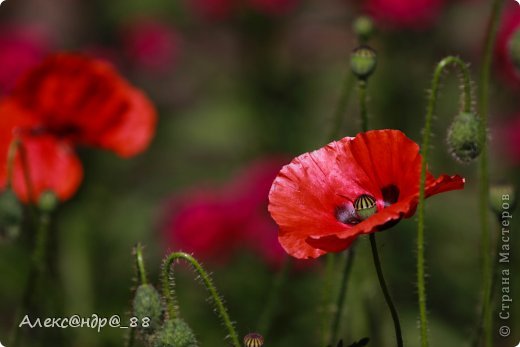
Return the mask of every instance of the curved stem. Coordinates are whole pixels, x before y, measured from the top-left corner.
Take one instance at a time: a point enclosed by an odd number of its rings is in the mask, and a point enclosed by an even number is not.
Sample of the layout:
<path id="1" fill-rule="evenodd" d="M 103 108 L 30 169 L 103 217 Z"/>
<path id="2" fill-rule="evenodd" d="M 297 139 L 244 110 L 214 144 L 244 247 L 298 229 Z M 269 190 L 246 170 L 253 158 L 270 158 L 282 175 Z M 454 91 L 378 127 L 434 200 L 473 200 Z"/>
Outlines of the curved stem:
<path id="1" fill-rule="evenodd" d="M 462 73 L 463 93 L 463 103 L 462 108 L 464 112 L 470 112 L 472 104 L 471 99 L 471 80 L 468 67 L 459 57 L 449 56 L 439 62 L 434 72 L 428 103 L 425 125 L 423 131 L 422 145 L 421 149 L 423 158 L 421 167 L 418 212 L 417 249 L 417 272 L 418 294 L 420 321 L 421 347 L 428 347 L 428 328 L 426 304 L 426 298 L 424 261 L 424 246 L 425 210 L 424 206 L 425 200 L 425 191 L 427 167 L 433 116 L 435 113 L 438 95 L 440 79 L 445 68 L 451 65 L 455 65 Z"/>
<path id="2" fill-rule="evenodd" d="M 232 341 L 233 347 L 241 347 L 238 337 L 238 335 L 232 323 L 222 300 L 208 273 L 204 270 L 198 261 L 192 256 L 183 252 L 174 252 L 168 256 L 164 262 L 162 277 L 163 287 L 163 295 L 165 296 L 170 314 L 173 313 L 171 318 L 178 316 L 178 311 L 175 306 L 175 302 L 173 298 L 173 290 L 169 287 L 170 271 L 173 264 L 176 260 L 183 260 L 189 263 L 193 267 L 200 277 L 205 287 L 209 292 L 215 306 L 215 308 L 228 331 L 228 334 Z"/>
<path id="3" fill-rule="evenodd" d="M 354 77 L 350 71 L 346 75 L 343 82 L 339 100 L 334 114 L 333 122 L 333 126 L 330 131 L 328 138 L 329 141 L 333 141 L 335 139 L 340 136 L 343 122 L 343 116 L 345 115 L 352 92 L 354 84 Z"/>
<path id="4" fill-rule="evenodd" d="M 273 316 L 276 312 L 276 308 L 279 306 L 279 302 L 281 291 L 287 279 L 291 263 L 291 262 L 288 256 L 286 256 L 281 267 L 278 271 L 272 285 L 268 295 L 267 300 L 262 313 L 258 322 L 257 331 L 262 334 L 265 339 L 269 331 Z"/>
<path id="5" fill-rule="evenodd" d="M 348 252 L 346 256 L 345 266 L 342 274 L 342 278 L 340 283 L 340 287 L 338 295 L 336 307 L 336 311 L 331 325 L 331 331 L 329 343 L 330 346 L 334 346 L 338 338 L 339 328 L 345 300 L 346 296 L 348 279 L 350 276 L 355 254 L 355 248 L 353 244 Z"/>
<path id="6" fill-rule="evenodd" d="M 143 248 L 141 243 L 138 243 L 135 248 L 135 253 L 136 267 L 140 284 L 146 284 L 148 283 L 146 271 L 144 264 L 143 251 L 142 247 Z"/>
<path id="7" fill-rule="evenodd" d="M 403 342 L 401 330 L 400 323 L 397 311 L 391 297 L 386 284 L 382 270 L 376 243 L 375 232 L 369 235 L 374 263 L 381 288 L 387 304 L 390 310 L 394 324 L 396 339 L 398 347 L 403 347 Z"/>
<path id="8" fill-rule="evenodd" d="M 489 177 L 487 141 L 487 134 L 489 103 L 489 90 L 490 72 L 492 60 L 493 47 L 495 42 L 501 11 L 504 1 L 498 0 L 494 0 L 487 30 L 483 60 L 480 73 L 479 82 L 478 107 L 480 115 L 480 121 L 479 136 L 483 147 L 479 163 L 480 181 L 479 209 L 481 229 L 482 263 L 483 280 L 482 303 L 484 346 L 489 347 L 493 346 L 492 337 L 492 320 L 491 297 L 491 291 L 493 272 L 493 267 L 491 263 L 491 256 L 493 249 L 489 224 L 488 205 L 489 183 Z"/>

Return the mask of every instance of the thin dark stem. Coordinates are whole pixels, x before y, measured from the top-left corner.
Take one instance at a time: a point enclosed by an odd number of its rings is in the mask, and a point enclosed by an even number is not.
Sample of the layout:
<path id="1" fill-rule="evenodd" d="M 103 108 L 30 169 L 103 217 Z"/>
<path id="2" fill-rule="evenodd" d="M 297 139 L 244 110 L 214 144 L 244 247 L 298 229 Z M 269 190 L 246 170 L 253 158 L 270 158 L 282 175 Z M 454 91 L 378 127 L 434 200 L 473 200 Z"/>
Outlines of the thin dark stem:
<path id="1" fill-rule="evenodd" d="M 331 332 L 330 336 L 329 345 L 334 346 L 338 339 L 339 328 L 343 311 L 347 290 L 348 279 L 351 272 L 355 254 L 355 248 L 353 244 L 347 253 L 345 264 L 340 284 L 340 289 L 339 289 L 336 307 L 336 311 L 331 325 Z"/>
<path id="2" fill-rule="evenodd" d="M 488 116 L 489 108 L 489 89 L 490 73 L 493 54 L 493 49 L 496 37 L 502 7 L 505 1 L 501 0 L 493 0 L 491 13 L 487 30 L 483 59 L 479 81 L 478 108 L 480 116 L 480 129 L 479 133 L 482 146 L 482 151 L 479 164 L 480 180 L 479 212 L 480 216 L 481 232 L 483 286 L 482 295 L 482 303 L 484 346 L 489 347 L 493 346 L 492 331 L 492 324 L 491 291 L 493 272 L 493 267 L 491 263 L 491 256 L 493 249 L 489 224 L 488 198 L 489 194 L 489 165 L 488 160 L 487 137 Z"/>
<path id="3" fill-rule="evenodd" d="M 362 131 L 364 132 L 368 131 L 368 121 L 367 98 L 367 81 L 365 80 L 358 80 L 358 93 L 360 109 L 361 123 Z"/>
<path id="4" fill-rule="evenodd" d="M 274 280 L 269 293 L 267 299 L 263 312 L 260 317 L 258 324 L 257 331 L 262 334 L 264 338 L 268 335 L 272 321 L 273 321 L 273 316 L 276 312 L 276 308 L 280 306 L 279 305 L 280 295 L 284 285 L 286 283 L 288 274 L 291 266 L 291 262 L 289 257 L 284 257 L 283 263 L 276 276 Z"/>
<path id="5" fill-rule="evenodd" d="M 330 141 L 334 140 L 341 136 L 341 132 L 344 118 L 353 89 L 354 85 L 354 77 L 350 71 L 346 75 L 343 82 L 339 100 L 335 111 L 333 120 L 332 127 L 329 134 L 328 139 Z"/>
<path id="6" fill-rule="evenodd" d="M 391 297 L 385 281 L 377 248 L 375 233 L 369 235 L 374 263 L 376 270 L 379 282 L 386 302 L 390 310 L 394 325 L 397 344 L 397 347 L 403 347 L 403 342 L 401 330 L 400 323 L 397 311 Z"/>

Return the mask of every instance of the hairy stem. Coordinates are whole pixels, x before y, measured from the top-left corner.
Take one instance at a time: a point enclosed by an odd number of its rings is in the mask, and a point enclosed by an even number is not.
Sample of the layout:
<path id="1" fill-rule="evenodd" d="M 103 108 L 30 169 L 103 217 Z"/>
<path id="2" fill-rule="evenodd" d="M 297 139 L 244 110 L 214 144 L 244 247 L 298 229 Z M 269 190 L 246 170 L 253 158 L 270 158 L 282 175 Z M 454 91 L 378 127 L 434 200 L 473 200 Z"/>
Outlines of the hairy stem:
<path id="1" fill-rule="evenodd" d="M 453 65 L 459 69 L 462 75 L 463 91 L 463 103 L 462 108 L 464 112 L 470 112 L 472 104 L 471 100 L 472 96 L 471 91 L 471 80 L 468 67 L 460 58 L 452 56 L 448 56 L 438 63 L 434 72 L 428 103 L 425 125 L 423 130 L 422 149 L 421 149 L 423 158 L 421 168 L 418 211 L 417 250 L 417 276 L 420 325 L 421 347 L 428 347 L 428 327 L 426 303 L 426 287 L 425 283 L 424 254 L 425 203 L 426 177 L 433 117 L 435 113 L 438 96 L 440 80 L 443 72 L 448 66 Z"/>
<path id="2" fill-rule="evenodd" d="M 135 253 L 136 267 L 140 284 L 146 284 L 148 283 L 146 271 L 144 263 L 143 252 L 143 248 L 141 243 L 138 243 L 135 248 Z"/>
<path id="3" fill-rule="evenodd" d="M 241 347 L 236 330 L 231 321 L 226 308 L 221 298 L 208 273 L 203 268 L 199 262 L 192 256 L 183 252 L 173 252 L 165 259 L 162 271 L 163 293 L 166 299 L 170 315 L 170 318 L 178 318 L 178 312 L 174 298 L 173 285 L 170 287 L 170 270 L 175 261 L 180 260 L 184 260 L 193 267 L 200 277 L 204 286 L 209 293 L 216 311 L 222 320 L 228 332 L 230 338 L 234 347 Z"/>
<path id="4" fill-rule="evenodd" d="M 394 325 L 395 333 L 396 337 L 397 347 L 403 347 L 403 342 L 401 330 L 400 323 L 397 311 L 393 302 L 385 281 L 377 248 L 375 233 L 371 233 L 369 237 L 372 251 L 373 259 L 377 274 L 379 282 L 381 288 L 386 302 L 390 310 Z"/>
<path id="5" fill-rule="evenodd" d="M 490 347 L 493 345 L 492 336 L 492 324 L 491 291 L 493 274 L 492 257 L 493 248 L 491 240 L 491 233 L 489 223 L 488 198 L 489 194 L 489 165 L 488 160 L 487 137 L 488 116 L 489 108 L 489 93 L 490 75 L 493 53 L 493 49 L 496 37 L 501 11 L 504 1 L 498 0 L 493 0 L 490 18 L 487 30 L 482 64 L 479 79 L 478 108 L 480 116 L 480 124 L 479 133 L 480 141 L 483 145 L 479 164 L 480 180 L 479 210 L 481 229 L 482 267 L 482 281 L 483 285 L 482 294 L 482 306 L 484 342 L 484 347 Z"/>

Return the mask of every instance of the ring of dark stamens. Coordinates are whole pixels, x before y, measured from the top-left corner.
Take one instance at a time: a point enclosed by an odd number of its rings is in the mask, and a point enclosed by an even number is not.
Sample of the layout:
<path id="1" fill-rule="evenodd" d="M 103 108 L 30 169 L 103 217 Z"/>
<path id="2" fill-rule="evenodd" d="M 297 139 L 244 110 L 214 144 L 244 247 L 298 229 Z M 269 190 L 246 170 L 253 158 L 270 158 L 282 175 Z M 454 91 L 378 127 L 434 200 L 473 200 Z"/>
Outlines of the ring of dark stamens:
<path id="1" fill-rule="evenodd" d="M 397 202 L 399 198 L 400 193 L 399 188 L 395 185 L 392 184 L 387 186 L 382 189 L 382 195 L 385 207 L 387 207 Z"/>

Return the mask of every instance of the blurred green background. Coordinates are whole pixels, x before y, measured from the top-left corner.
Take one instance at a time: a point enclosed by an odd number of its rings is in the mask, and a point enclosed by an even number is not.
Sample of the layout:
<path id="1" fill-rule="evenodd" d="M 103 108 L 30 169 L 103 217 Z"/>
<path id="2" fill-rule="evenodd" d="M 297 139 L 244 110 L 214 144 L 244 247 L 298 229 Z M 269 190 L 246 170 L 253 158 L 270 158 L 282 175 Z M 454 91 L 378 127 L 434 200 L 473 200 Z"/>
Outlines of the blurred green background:
<path id="1" fill-rule="evenodd" d="M 176 247 L 165 242 L 162 230 L 167 201 L 193 188 L 225 186 L 253 161 L 278 154 L 289 158 L 327 144 L 344 77 L 349 73 L 349 55 L 358 44 L 351 25 L 360 13 L 358 3 L 338 0 L 301 2 L 289 12 L 273 16 L 252 12 L 217 20 L 197 16 L 187 3 L 176 0 L 123 1 L 35 0 L 20 1 L 8 0 L 0 7 L 0 27 L 27 26 L 45 35 L 48 51 L 70 50 L 86 52 L 108 59 L 132 82 L 147 92 L 159 110 L 159 123 L 153 143 L 146 152 L 127 161 L 94 148 L 80 151 L 86 175 L 78 194 L 53 215 L 50 260 L 52 274 L 38 312 L 41 317 L 72 314 L 129 317 L 135 275 L 132 248 L 138 242 L 145 244 L 145 259 L 150 278 L 158 284 L 161 259 Z M 436 119 L 430 170 L 435 174 L 457 173 L 467 178 L 466 189 L 432 198 L 427 204 L 427 270 L 431 346 L 470 346 L 474 336 L 481 286 L 480 258 L 480 229 L 477 216 L 477 164 L 460 165 L 446 152 L 445 133 L 458 108 L 459 88 L 456 77 L 445 78 Z M 473 78 L 477 77 L 490 1 L 448 1 L 431 27 L 420 29 L 379 29 L 370 44 L 378 51 L 378 68 L 369 83 L 370 128 L 398 128 L 419 143 L 430 79 L 435 63 L 448 53 L 457 55 L 470 63 Z M 323 300 L 325 264 L 320 258 L 315 265 L 289 272 L 264 346 L 325 346 L 322 339 Z M 277 271 L 244 249 L 224 263 L 205 261 L 242 336 L 255 330 Z M 377 283 L 367 238 L 358 241 L 357 258 L 349 285 L 341 336 L 348 344 L 368 335 L 372 340 L 369 346 L 394 346 L 393 326 Z M 415 217 L 380 235 L 379 242 L 385 274 L 402 319 L 406 346 L 419 346 L 415 264 Z M 29 268 L 32 235 L 23 233 L 18 239 L 0 241 L 0 342 L 7 341 Z M 226 346 L 223 329 L 206 301 L 207 295 L 187 267 L 176 274 L 181 312 L 198 337 L 202 346 Z M 174 32 L 175 41 L 163 66 L 151 68 L 137 62 L 125 49 L 125 28 L 141 18 L 160 22 Z M 87 329 L 68 329 L 61 331 L 33 331 L 22 339 L 26 346 L 123 346 L 124 330 L 105 328 L 100 333 Z M 491 97 L 491 125 L 501 124 L 520 111 L 517 91 L 493 75 Z M 507 179 L 518 182 L 518 162 L 500 154 L 492 141 L 492 180 Z M 519 227 L 514 214 L 512 232 L 512 295 L 519 300 Z M 353 136 L 361 129 L 354 91 L 341 130 L 342 136 Z M 509 340 L 496 336 L 495 347 L 513 347 L 520 338 L 520 306 L 515 302 L 510 325 L 513 330 Z M 335 267 L 338 282 L 342 261 Z"/>

